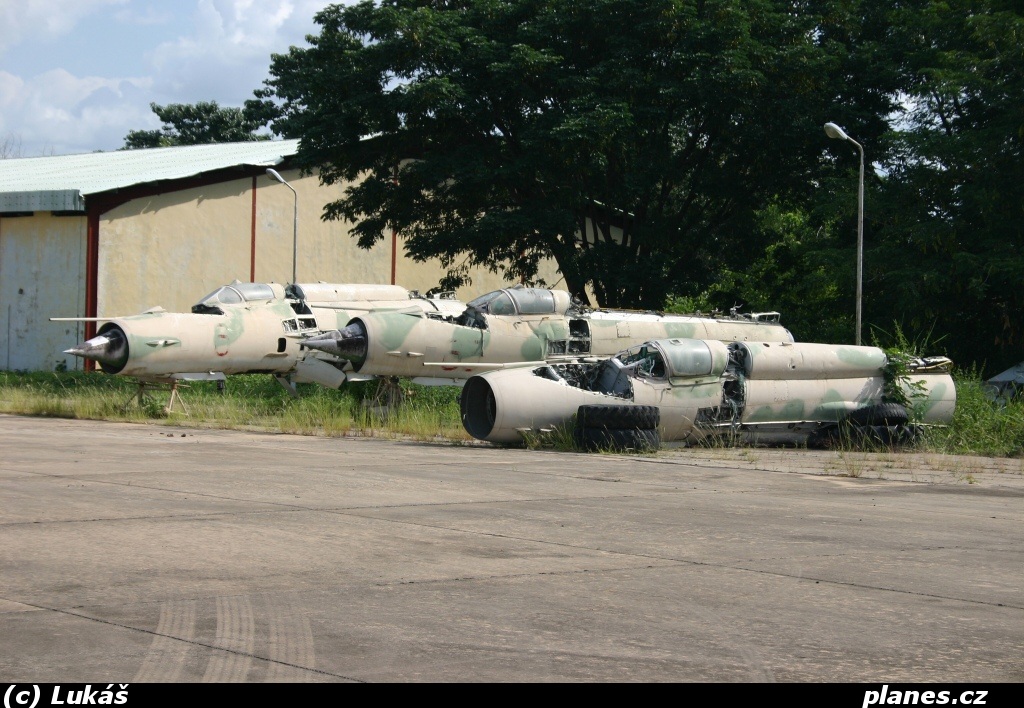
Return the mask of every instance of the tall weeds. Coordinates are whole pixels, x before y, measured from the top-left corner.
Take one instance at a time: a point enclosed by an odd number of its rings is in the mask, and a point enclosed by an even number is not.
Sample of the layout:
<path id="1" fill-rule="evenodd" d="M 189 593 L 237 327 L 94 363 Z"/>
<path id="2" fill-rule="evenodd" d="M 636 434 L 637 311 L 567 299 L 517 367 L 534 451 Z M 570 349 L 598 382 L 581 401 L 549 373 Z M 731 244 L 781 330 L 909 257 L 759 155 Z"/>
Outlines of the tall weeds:
<path id="1" fill-rule="evenodd" d="M 992 394 L 973 371 L 955 373 L 957 400 L 952 423 L 948 426 L 928 429 L 922 442 L 922 449 L 951 454 L 969 454 L 999 457 L 1015 457 L 1024 456 L 1024 400 L 1019 398 L 1012 400 L 994 400 Z"/>
<path id="2" fill-rule="evenodd" d="M 222 392 L 214 382 L 194 382 L 178 390 L 185 407 L 176 403 L 169 413 L 166 409 L 170 394 L 169 389 L 148 390 L 139 404 L 137 384 L 131 379 L 98 373 L 68 372 L 0 372 L 0 413 L 53 417 L 171 424 L 189 427 L 262 430 L 295 434 L 337 436 L 351 433 L 384 437 L 411 437 L 418 440 L 466 441 L 470 439 L 460 421 L 457 387 L 427 387 L 401 382 L 399 406 L 382 407 L 377 382 L 347 384 L 340 390 L 332 390 L 312 384 L 299 384 L 297 399 L 267 375 L 230 376 Z M 1006 457 L 1024 457 L 1024 400 L 994 401 L 976 371 L 954 372 L 958 400 L 951 425 L 928 428 L 915 449 L 934 452 Z M 570 427 L 526 442 L 532 448 L 573 449 Z"/>
<path id="3" fill-rule="evenodd" d="M 402 404 L 382 409 L 376 403 L 376 382 L 347 384 L 340 390 L 332 390 L 313 384 L 299 384 L 297 398 L 267 375 L 230 376 L 221 390 L 215 382 L 192 382 L 179 386 L 179 400 L 167 411 L 171 393 L 168 387 L 146 388 L 140 403 L 138 385 L 131 379 L 98 373 L 66 372 L 0 372 L 0 413 L 179 425 L 189 427 L 262 430 L 309 435 L 342 435 L 355 431 L 366 434 L 423 439 L 465 440 L 469 438 L 460 425 L 457 387 L 427 387 L 403 384 Z"/>

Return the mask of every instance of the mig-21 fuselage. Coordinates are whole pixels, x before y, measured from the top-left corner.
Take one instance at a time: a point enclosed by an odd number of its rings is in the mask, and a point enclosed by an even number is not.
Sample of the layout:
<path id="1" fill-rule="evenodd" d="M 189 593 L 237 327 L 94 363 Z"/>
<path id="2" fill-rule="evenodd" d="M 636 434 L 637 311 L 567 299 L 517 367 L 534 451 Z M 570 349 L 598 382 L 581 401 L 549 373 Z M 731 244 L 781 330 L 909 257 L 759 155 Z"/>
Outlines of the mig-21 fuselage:
<path id="1" fill-rule="evenodd" d="M 427 317 L 451 317 L 463 310 L 463 304 L 451 299 L 422 297 L 399 286 L 383 285 L 317 283 L 310 284 L 244 283 L 237 281 L 213 290 L 186 313 L 169 312 L 157 307 L 129 317 L 91 318 L 100 323 L 96 336 L 66 352 L 95 362 L 106 373 L 134 377 L 141 381 L 164 382 L 247 373 L 270 373 L 284 383 L 315 382 L 335 389 L 346 381 L 345 363 L 298 346 L 305 338 L 341 327 L 357 314 L 381 310 L 414 311 Z M 81 320 L 85 318 L 52 318 Z"/>
<path id="2" fill-rule="evenodd" d="M 318 350 L 351 363 L 353 370 L 365 375 L 434 379 L 458 384 L 474 374 L 523 362 L 544 362 L 582 356 L 609 356 L 625 348 L 652 339 L 680 337 L 726 341 L 764 341 L 793 342 L 793 335 L 778 322 L 778 313 L 722 316 L 679 315 L 617 310 L 591 310 L 575 304 L 567 291 L 536 288 L 516 287 L 490 292 L 469 302 L 464 311 L 452 319 L 432 318 L 421 312 L 374 312 L 357 315 L 341 329 L 303 340 L 300 346 Z"/>

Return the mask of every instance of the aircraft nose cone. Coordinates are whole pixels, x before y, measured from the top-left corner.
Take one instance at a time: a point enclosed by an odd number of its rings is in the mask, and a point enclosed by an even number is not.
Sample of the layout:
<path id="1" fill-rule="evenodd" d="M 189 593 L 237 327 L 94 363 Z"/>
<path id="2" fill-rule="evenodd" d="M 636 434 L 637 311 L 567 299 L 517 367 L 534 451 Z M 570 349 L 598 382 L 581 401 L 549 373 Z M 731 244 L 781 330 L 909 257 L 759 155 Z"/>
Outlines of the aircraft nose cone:
<path id="1" fill-rule="evenodd" d="M 357 321 L 340 330 L 336 330 L 303 340 L 300 344 L 301 347 L 319 350 L 336 357 L 350 361 L 355 366 L 361 365 L 365 360 L 367 352 L 368 342 L 367 333 L 361 322 Z"/>
<path id="2" fill-rule="evenodd" d="M 115 373 L 124 367 L 128 357 L 128 344 L 123 332 L 120 328 L 115 326 L 77 346 L 63 352 L 97 362 L 106 372 Z"/>

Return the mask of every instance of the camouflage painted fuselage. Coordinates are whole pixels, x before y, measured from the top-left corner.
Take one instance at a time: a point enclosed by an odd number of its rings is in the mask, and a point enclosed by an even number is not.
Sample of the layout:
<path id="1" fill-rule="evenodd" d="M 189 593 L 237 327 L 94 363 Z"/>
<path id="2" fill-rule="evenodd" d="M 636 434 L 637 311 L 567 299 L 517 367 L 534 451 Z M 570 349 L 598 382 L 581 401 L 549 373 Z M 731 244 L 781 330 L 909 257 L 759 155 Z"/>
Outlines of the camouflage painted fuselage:
<path id="1" fill-rule="evenodd" d="M 298 342 L 305 334 L 320 331 L 317 314 L 298 315 L 284 302 L 270 302 L 225 309 L 224 314 L 205 314 L 154 312 L 114 319 L 103 324 L 98 331 L 98 336 L 117 336 L 118 329 L 128 348 L 122 362 L 99 362 L 104 372 L 146 379 L 156 379 L 177 373 L 195 372 L 246 373 L 289 373 L 306 353 L 299 351 Z M 335 323 L 337 311 L 331 310 L 321 313 L 320 319 Z"/>
<path id="2" fill-rule="evenodd" d="M 427 318 L 416 314 L 380 312 L 357 316 L 350 324 L 359 323 L 365 331 L 366 341 L 365 359 L 354 362 L 354 369 L 362 374 L 407 377 L 435 377 L 459 380 L 503 365 L 524 362 L 554 361 L 570 357 L 589 356 L 606 357 L 633 345 L 653 339 L 674 338 L 711 339 L 725 341 L 762 341 L 793 342 L 792 334 L 778 323 L 736 319 L 610 311 L 598 311 L 578 315 L 558 314 L 530 315 L 486 315 L 486 328 Z"/>
<path id="3" fill-rule="evenodd" d="M 462 398 L 462 415 L 467 431 L 475 437 L 494 442 L 518 442 L 525 431 L 545 430 L 568 423 L 581 405 L 642 405 L 659 407 L 661 440 L 690 442 L 727 432 L 751 439 L 799 441 L 824 424 L 837 423 L 855 411 L 883 402 L 885 382 L 883 371 L 888 359 L 878 348 L 810 343 L 734 343 L 676 339 L 645 343 L 600 364 L 572 364 L 576 379 L 562 377 L 555 367 L 524 367 L 476 375 L 467 381 Z M 914 401 L 919 423 L 949 423 L 957 395 L 946 365 L 918 368 L 900 386 Z M 910 381 L 920 385 L 911 390 Z"/>
<path id="4" fill-rule="evenodd" d="M 336 387 L 345 381 L 344 365 L 298 346 L 308 336 L 339 328 L 357 314 L 380 309 L 413 309 L 419 313 L 448 307 L 461 312 L 462 304 L 412 297 L 406 289 L 394 286 L 327 284 L 297 285 L 299 297 L 279 284 L 243 284 L 237 282 L 213 292 L 193 308 L 192 313 L 170 313 L 158 308 L 133 316 L 103 319 L 96 337 L 68 352 L 96 361 L 104 372 L 134 377 L 146 381 L 162 381 L 202 374 L 266 373 Z"/>

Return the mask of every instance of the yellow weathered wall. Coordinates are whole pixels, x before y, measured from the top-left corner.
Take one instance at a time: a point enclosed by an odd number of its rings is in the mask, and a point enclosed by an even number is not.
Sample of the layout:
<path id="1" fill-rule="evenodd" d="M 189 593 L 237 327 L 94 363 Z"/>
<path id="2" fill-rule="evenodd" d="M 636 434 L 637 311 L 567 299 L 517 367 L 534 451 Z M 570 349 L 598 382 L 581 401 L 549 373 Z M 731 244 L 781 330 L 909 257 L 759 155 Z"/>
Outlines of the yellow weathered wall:
<path id="1" fill-rule="evenodd" d="M 323 187 L 316 176 L 300 177 L 298 170 L 279 170 L 281 176 L 295 189 L 298 199 L 298 255 L 295 281 L 300 282 L 328 282 L 390 284 L 390 240 L 370 250 L 359 249 L 354 238 L 350 236 L 350 224 L 336 221 L 326 222 L 320 219 L 326 204 L 342 197 L 343 191 L 339 186 Z M 292 281 L 295 199 L 289 188 L 266 177 L 259 177 L 258 181 L 257 216 L 257 258 L 256 281 L 274 280 L 285 283 Z"/>
<path id="2" fill-rule="evenodd" d="M 392 238 L 389 232 L 370 250 L 361 249 L 350 232 L 351 224 L 336 221 L 324 222 L 321 218 L 325 204 L 343 197 L 344 186 L 321 186 L 317 177 L 300 177 L 297 170 L 279 172 L 298 193 L 298 253 L 297 282 L 317 281 L 351 283 L 390 283 Z M 294 198 L 288 188 L 267 178 L 260 178 L 257 211 L 258 231 L 267 237 L 257 236 L 260 259 L 257 266 L 256 281 L 291 282 Z M 420 264 L 405 256 L 402 239 L 399 235 L 395 284 L 424 293 L 437 287 L 445 272 L 437 259 Z M 475 269 L 471 271 L 472 285 L 457 290 L 457 297 L 465 301 L 492 290 L 510 286 L 508 282 L 484 269 Z M 559 280 L 554 263 L 542 268 L 540 275 L 549 285 Z M 287 276 L 280 273 L 283 266 L 288 266 Z M 276 273 L 274 278 L 260 273 Z"/>
<path id="3" fill-rule="evenodd" d="M 435 259 L 422 263 L 418 263 L 409 258 L 402 258 L 402 243 L 399 237 L 399 257 L 396 270 L 397 274 L 396 278 L 397 284 L 425 293 L 432 288 L 436 288 L 440 279 L 446 274 L 439 261 Z M 455 294 L 459 300 L 467 301 L 493 290 L 511 287 L 516 283 L 504 280 L 500 273 L 492 273 L 486 269 L 477 268 L 470 271 L 471 284 L 458 289 Z M 549 287 L 564 288 L 564 283 L 556 270 L 556 266 L 553 261 L 542 264 L 538 275 Z M 386 240 L 390 243 L 390 237 Z"/>
<path id="4" fill-rule="evenodd" d="M 185 311 L 209 291 L 236 278 L 246 282 L 249 278 L 251 206 L 251 178 L 245 178 L 225 183 L 137 199 L 101 215 L 99 225 L 97 312 L 99 316 L 121 316 L 135 314 L 155 305 L 171 311 Z"/>
<path id="5" fill-rule="evenodd" d="M 169 311 L 187 311 L 206 294 L 232 280 L 291 283 L 293 268 L 294 198 L 290 189 L 265 175 L 256 177 L 255 270 L 252 274 L 253 181 L 251 177 L 133 200 L 99 216 L 97 316 L 108 317 L 132 315 L 158 305 Z M 84 340 L 83 323 L 50 323 L 47 318 L 85 316 L 87 217 L 57 217 L 41 211 L 32 216 L 0 218 L 0 362 L 3 369 L 51 370 L 60 362 L 73 369 L 82 369 L 82 360 L 61 353 Z M 359 249 L 347 223 L 322 221 L 323 206 L 342 196 L 342 186 L 323 187 L 316 176 L 301 177 L 297 170 L 279 171 L 298 194 L 297 282 L 391 283 L 391 234 L 386 234 L 372 250 Z M 444 273 L 438 262 L 416 263 L 406 257 L 399 237 L 395 284 L 424 293 L 437 287 Z M 498 275 L 478 268 L 471 272 L 472 284 L 458 290 L 457 297 L 464 301 L 509 284 Z M 562 282 L 551 263 L 539 273 L 549 286 L 559 287 Z"/>
<path id="6" fill-rule="evenodd" d="M 85 305 L 86 221 L 84 216 L 55 216 L 46 212 L 24 217 L 0 217 L 0 368 L 7 370 L 53 370 L 62 364 L 73 369 L 79 361 L 77 357 L 64 355 L 62 351 L 79 341 L 85 326 L 76 322 L 50 322 L 49 317 L 73 317 L 82 315 Z"/>
<path id="7" fill-rule="evenodd" d="M 100 221 L 98 312 L 101 316 L 134 314 L 155 305 L 171 311 L 185 311 L 207 293 L 232 280 L 250 281 L 252 202 L 252 178 L 243 179 L 136 200 L 104 214 Z M 295 240 L 295 198 L 291 190 L 267 176 L 257 177 L 256 212 L 256 257 L 253 281 L 291 283 L 293 268 L 293 241 L 297 241 L 297 262 L 294 267 L 297 282 L 391 283 L 391 234 L 387 234 L 372 250 L 359 248 L 347 222 L 321 220 L 324 205 L 343 196 L 341 186 L 323 187 L 316 176 L 301 177 L 297 170 L 279 171 L 298 196 L 298 236 Z M 395 284 L 425 292 L 437 286 L 444 273 L 438 262 L 416 263 L 406 257 L 399 237 Z M 456 295 L 465 301 L 493 289 L 510 285 L 498 275 L 478 268 L 471 273 L 472 285 L 460 289 Z M 560 280 L 552 263 L 540 274 L 550 285 Z"/>

